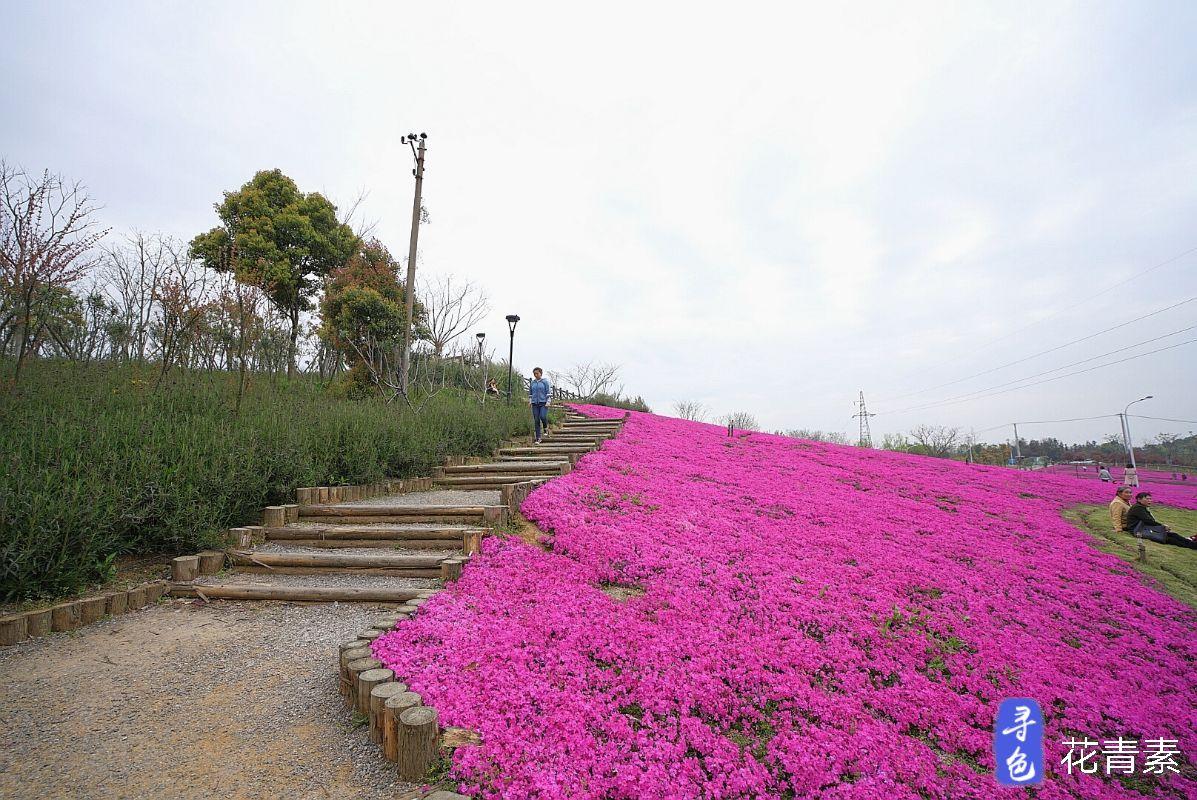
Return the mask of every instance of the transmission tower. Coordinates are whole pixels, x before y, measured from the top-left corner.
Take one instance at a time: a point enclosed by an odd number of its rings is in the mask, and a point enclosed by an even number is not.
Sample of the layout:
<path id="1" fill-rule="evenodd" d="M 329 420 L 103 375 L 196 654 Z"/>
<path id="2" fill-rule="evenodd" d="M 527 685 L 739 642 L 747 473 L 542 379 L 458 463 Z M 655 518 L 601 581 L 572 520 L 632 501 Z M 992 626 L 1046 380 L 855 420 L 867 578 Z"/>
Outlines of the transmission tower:
<path id="1" fill-rule="evenodd" d="M 857 414 L 851 415 L 859 420 L 859 425 L 858 446 L 867 447 L 872 448 L 869 418 L 877 414 L 867 411 L 865 398 L 862 389 L 859 395 Z"/>

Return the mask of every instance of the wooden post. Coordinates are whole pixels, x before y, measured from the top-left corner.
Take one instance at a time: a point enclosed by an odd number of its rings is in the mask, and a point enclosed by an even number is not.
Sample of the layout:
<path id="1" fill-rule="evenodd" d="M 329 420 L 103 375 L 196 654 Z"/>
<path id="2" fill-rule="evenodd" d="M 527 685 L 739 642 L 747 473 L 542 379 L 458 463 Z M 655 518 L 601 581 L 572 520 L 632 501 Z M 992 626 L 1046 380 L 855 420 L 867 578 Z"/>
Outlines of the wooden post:
<path id="1" fill-rule="evenodd" d="M 472 555 L 475 553 L 480 552 L 481 546 L 482 532 L 478 530 L 470 530 L 465 532 L 463 542 L 463 552 L 467 555 Z"/>
<path id="2" fill-rule="evenodd" d="M 378 684 L 371 690 L 368 701 L 369 709 L 369 734 L 372 741 L 378 744 L 383 744 L 384 720 L 385 703 L 387 699 L 407 691 L 406 683 L 392 681 Z"/>
<path id="3" fill-rule="evenodd" d="M 285 510 L 285 519 L 287 523 L 293 523 L 298 522 L 299 512 L 299 504 L 288 504 L 283 506 Z"/>
<path id="4" fill-rule="evenodd" d="M 394 675 L 392 670 L 380 667 L 360 672 L 357 676 L 357 683 L 354 691 L 355 701 L 355 706 L 358 712 L 364 715 L 368 715 L 370 706 L 370 693 L 378 685 L 393 681 Z"/>
<path id="5" fill-rule="evenodd" d="M 128 602 L 127 591 L 119 591 L 110 593 L 106 595 L 106 615 L 113 616 L 120 615 L 126 613 L 128 609 Z"/>
<path id="6" fill-rule="evenodd" d="M 372 658 L 372 652 L 368 646 L 357 646 L 344 649 L 339 653 L 339 672 L 340 678 L 339 691 L 345 697 L 349 697 L 351 690 L 351 676 L 347 665 L 353 661 Z M 362 640 L 355 640 L 352 645 Z"/>
<path id="7" fill-rule="evenodd" d="M 1147 555 L 1144 540 L 1141 535 L 1135 534 L 1138 556 L 1137 560 L 1140 562 L 1146 563 L 1147 559 Z"/>
<path id="8" fill-rule="evenodd" d="M 172 580 L 179 582 L 185 582 L 194 580 L 198 576 L 199 570 L 199 556 L 182 556 L 172 559 Z"/>
<path id="9" fill-rule="evenodd" d="M 317 487 L 318 504 L 327 504 L 329 501 L 330 492 L 329 487 Z"/>
<path id="10" fill-rule="evenodd" d="M 231 544 L 238 548 L 248 548 L 252 546 L 252 531 L 248 528 L 242 527 L 240 528 L 233 528 L 229 530 Z"/>
<path id="11" fill-rule="evenodd" d="M 146 593 L 147 605 L 151 605 L 156 604 L 159 600 L 166 592 L 168 588 L 168 584 L 164 581 L 158 581 L 145 585 Z"/>
<path id="12" fill-rule="evenodd" d="M 136 610 L 145 606 L 147 601 L 146 590 L 142 587 L 128 590 L 127 597 L 127 602 L 129 610 Z"/>
<path id="13" fill-rule="evenodd" d="M 357 708 L 357 703 L 356 691 L 358 684 L 358 676 L 363 672 L 373 669 L 377 669 L 382 667 L 381 661 L 372 657 L 365 657 L 350 661 L 346 664 L 349 677 L 349 691 L 348 698 L 351 708 Z"/>
<path id="14" fill-rule="evenodd" d="M 25 615 L 26 619 L 27 634 L 31 638 L 48 634 L 52 628 L 51 612 L 48 608 L 42 610 L 29 612 Z"/>
<path id="15" fill-rule="evenodd" d="M 262 526 L 267 527 L 284 527 L 286 524 L 286 511 L 284 506 L 269 506 L 264 508 L 262 516 Z"/>
<path id="16" fill-rule="evenodd" d="M 397 735 L 398 774 L 403 780 L 420 781 L 425 777 L 437 754 L 439 733 L 438 716 L 434 708 L 422 706 L 405 709 L 398 718 Z"/>
<path id="17" fill-rule="evenodd" d="M 417 693 L 408 691 L 388 698 L 384 703 L 383 732 L 384 756 L 388 761 L 398 762 L 398 725 L 401 714 L 408 709 L 422 705 L 422 697 Z"/>
<path id="18" fill-rule="evenodd" d="M 11 616 L 0 619 L 0 645 L 7 646 L 16 644 L 26 639 L 28 635 L 27 618 L 24 614 L 15 616 Z"/>
<path id="19" fill-rule="evenodd" d="M 380 636 L 384 632 L 375 628 L 370 628 L 359 632 L 357 635 L 358 638 L 372 641 Z"/>
<path id="20" fill-rule="evenodd" d="M 199 564 L 199 573 L 203 575 L 215 575 L 223 569 L 225 561 L 225 553 L 222 551 L 206 550 L 202 551 L 198 554 Z"/>
<path id="21" fill-rule="evenodd" d="M 80 621 L 81 625 L 87 625 L 99 620 L 106 613 L 107 599 L 104 597 L 90 598 L 79 601 L 80 605 Z"/>
<path id="22" fill-rule="evenodd" d="M 446 558 L 441 563 L 441 576 L 443 581 L 455 581 L 461 577 L 463 563 L 460 559 L 454 558 Z"/>
<path id="23" fill-rule="evenodd" d="M 50 609 L 51 613 L 52 627 L 53 631 L 67 631 L 77 629 L 80 625 L 80 620 L 79 605 L 76 603 L 64 603 L 54 606 Z"/>
<path id="24" fill-rule="evenodd" d="M 296 493 L 297 504 L 302 506 L 313 504 L 313 494 L 316 490 L 310 487 L 305 487 L 303 488 L 297 488 Z"/>

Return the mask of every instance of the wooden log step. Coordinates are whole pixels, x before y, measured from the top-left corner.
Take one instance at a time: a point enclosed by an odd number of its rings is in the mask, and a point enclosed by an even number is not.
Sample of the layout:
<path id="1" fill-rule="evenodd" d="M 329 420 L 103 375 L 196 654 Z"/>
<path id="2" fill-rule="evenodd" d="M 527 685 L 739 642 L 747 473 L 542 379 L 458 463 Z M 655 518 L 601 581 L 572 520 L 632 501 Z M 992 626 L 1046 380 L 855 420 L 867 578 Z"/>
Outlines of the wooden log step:
<path id="1" fill-rule="evenodd" d="M 506 447 L 499 450 L 499 455 L 535 455 L 539 453 L 557 455 L 564 453 L 584 453 L 591 452 L 592 448 L 573 445 L 532 445 L 530 446 L 520 446 Z"/>
<path id="2" fill-rule="evenodd" d="M 448 466 L 443 468 L 445 475 L 460 475 L 480 473 L 503 472 L 551 471 L 554 466 L 561 471 L 568 471 L 569 462 L 565 460 L 548 461 L 531 464 L 523 464 L 508 462 L 496 462 Z"/>
<path id="3" fill-rule="evenodd" d="M 415 540 L 444 540 L 448 546 L 455 540 L 461 540 L 466 531 L 474 529 L 389 527 L 376 526 L 332 525 L 330 526 L 301 526 L 264 529 L 267 540 L 276 540 L 280 541 L 322 539 L 339 540 L 343 539 L 400 541 Z"/>
<path id="4" fill-rule="evenodd" d="M 288 539 L 286 543 L 303 547 L 321 549 L 334 549 L 363 548 L 389 550 L 400 548 L 424 550 L 457 550 L 463 548 L 464 535 L 455 540 L 441 539 L 430 540 L 416 539 L 395 540 L 377 539 Z"/>
<path id="5" fill-rule="evenodd" d="M 483 488 L 500 486 L 505 484 L 516 483 L 532 480 L 546 480 L 559 476 L 555 474 L 530 474 L 522 472 L 496 475 L 473 475 L 456 477 L 454 476 L 437 479 L 436 484 L 441 486 L 459 488 Z"/>
<path id="6" fill-rule="evenodd" d="M 301 602 L 334 602 L 400 603 L 422 596 L 425 590 L 407 588 L 289 586 L 262 584 L 211 583 L 207 584 L 173 583 L 171 587 L 171 596 L 198 597 L 201 590 L 206 597 L 213 599 L 246 600 L 275 600 Z"/>
<path id="7" fill-rule="evenodd" d="M 483 506 L 417 506 L 395 505 L 312 505 L 302 508 L 302 517 L 328 517 L 335 518 L 351 516 L 436 517 L 460 517 L 464 516 L 481 518 L 488 507 Z"/>
<path id="8" fill-rule="evenodd" d="M 269 568 L 298 567 L 348 570 L 371 569 L 385 569 L 404 570 L 409 569 L 438 570 L 443 557 L 437 556 L 418 556 L 382 553 L 365 555 L 361 554 L 278 552 L 260 552 L 237 550 L 231 550 L 227 553 L 230 562 L 238 566 Z"/>

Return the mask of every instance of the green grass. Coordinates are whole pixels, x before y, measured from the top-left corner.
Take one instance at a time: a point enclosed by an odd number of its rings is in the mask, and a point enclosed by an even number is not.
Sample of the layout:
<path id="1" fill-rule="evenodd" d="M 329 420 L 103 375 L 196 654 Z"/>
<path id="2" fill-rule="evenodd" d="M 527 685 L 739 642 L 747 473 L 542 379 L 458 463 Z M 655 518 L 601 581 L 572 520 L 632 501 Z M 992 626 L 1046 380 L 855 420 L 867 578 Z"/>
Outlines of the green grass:
<path id="1" fill-rule="evenodd" d="M 262 506 L 292 501 L 295 487 L 367 483 L 390 477 L 426 475 L 448 455 L 484 455 L 506 438 L 529 433 L 532 421 L 525 404 L 486 403 L 446 391 L 432 397 L 418 415 L 399 403 L 345 399 L 308 377 L 293 381 L 254 375 L 238 415 L 234 413 L 236 377 L 225 373 L 182 374 L 155 392 L 153 368 L 93 366 L 41 362 L 29 366 L 19 386 L 0 390 L 0 600 L 13 601 L 58 596 L 108 576 L 116 557 L 131 554 L 191 552 L 215 544 L 224 528 L 255 522 Z"/>
<path id="2" fill-rule="evenodd" d="M 1137 541 L 1129 534 L 1112 532 L 1107 506 L 1082 505 L 1063 512 L 1066 518 L 1092 535 L 1098 548 L 1132 564 L 1141 573 L 1153 579 L 1164 592 L 1197 610 L 1197 551 L 1146 541 L 1147 563 L 1137 562 Z M 1151 511 L 1159 521 L 1182 535 L 1191 536 L 1197 534 L 1197 511 L 1166 508 L 1155 504 Z"/>

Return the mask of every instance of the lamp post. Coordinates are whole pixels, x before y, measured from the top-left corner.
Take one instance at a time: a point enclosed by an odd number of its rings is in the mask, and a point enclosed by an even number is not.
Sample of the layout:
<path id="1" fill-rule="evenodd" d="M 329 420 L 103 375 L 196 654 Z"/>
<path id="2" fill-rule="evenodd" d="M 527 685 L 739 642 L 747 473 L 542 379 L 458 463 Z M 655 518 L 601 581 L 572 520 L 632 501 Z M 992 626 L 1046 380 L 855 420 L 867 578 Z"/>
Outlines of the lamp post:
<path id="1" fill-rule="evenodd" d="M 507 400 L 510 405 L 512 397 L 513 359 L 514 343 L 514 335 L 516 327 L 521 318 L 517 315 L 511 314 L 506 316 L 506 320 L 508 324 L 510 336 L 509 355 L 509 365 L 507 387 Z"/>
<path id="2" fill-rule="evenodd" d="M 1130 407 L 1135 404 L 1146 400 L 1153 399 L 1153 396 L 1149 395 L 1127 404 L 1120 416 L 1123 429 L 1124 441 L 1128 454 L 1132 468 L 1136 466 L 1130 429 L 1128 412 Z"/>
<path id="3" fill-rule="evenodd" d="M 427 133 L 413 134 L 401 137 L 401 143 L 410 145 L 416 165 L 412 172 L 415 177 L 415 188 L 409 246 L 405 291 L 405 324 L 402 351 L 400 357 L 400 378 L 402 394 L 406 397 L 409 384 L 410 356 L 414 320 L 415 274 L 419 227 L 422 209 L 421 198 Z"/>
<path id="4" fill-rule="evenodd" d="M 484 342 L 486 335 L 483 331 L 475 334 L 477 342 L 478 354 L 478 364 L 479 368 L 482 373 L 481 381 L 482 393 L 482 398 L 485 402 L 488 376 L 488 370 L 483 369 L 483 364 Z"/>

